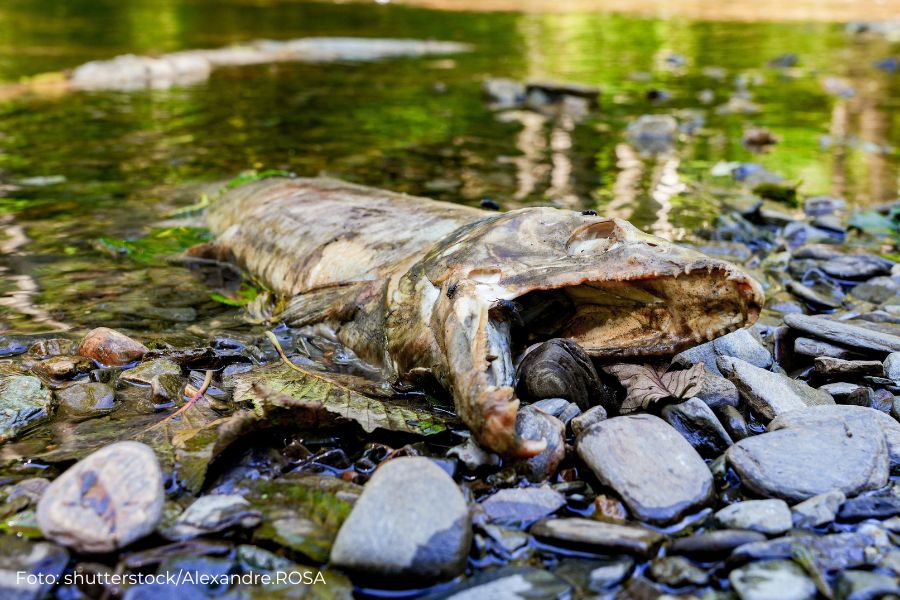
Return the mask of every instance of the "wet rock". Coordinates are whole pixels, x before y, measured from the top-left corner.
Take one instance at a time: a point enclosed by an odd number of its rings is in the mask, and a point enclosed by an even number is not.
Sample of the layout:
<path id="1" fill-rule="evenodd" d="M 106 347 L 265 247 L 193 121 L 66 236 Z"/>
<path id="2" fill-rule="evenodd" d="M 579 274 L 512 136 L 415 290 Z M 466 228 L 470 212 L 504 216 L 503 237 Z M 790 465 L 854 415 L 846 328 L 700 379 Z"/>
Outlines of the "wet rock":
<path id="1" fill-rule="evenodd" d="M 737 358 L 721 357 L 717 363 L 720 369 L 737 387 L 742 397 L 746 398 L 753 410 L 766 420 L 770 420 L 783 413 L 811 406 L 833 404 L 834 400 L 824 391 L 812 388 L 802 382 L 759 368 Z"/>
<path id="2" fill-rule="evenodd" d="M 120 549 L 152 532 L 161 518 L 164 497 L 162 475 L 158 459 L 149 447 L 138 442 L 126 441 L 109 445 L 91 454 L 77 463 L 52 482 L 42 496 L 37 509 L 37 523 L 46 538 L 84 553 L 101 553 Z"/>
<path id="3" fill-rule="evenodd" d="M 9 376 L 0 376 L 0 440 L 10 439 L 15 437 L 24 431 L 40 423 L 48 418 L 52 405 L 52 400 L 50 391 L 46 389 L 37 377 L 23 375 L 13 375 Z"/>
<path id="4" fill-rule="evenodd" d="M 823 385 L 818 389 L 823 390 L 830 394 L 837 403 L 842 404 L 854 404 L 864 406 L 868 406 L 868 395 L 869 389 L 857 384 L 842 382 L 836 382 Z M 856 399 L 860 396 L 866 397 L 866 401 L 861 403 Z"/>
<path id="5" fill-rule="evenodd" d="M 696 397 L 703 401 L 705 404 L 714 409 L 729 405 L 735 407 L 739 406 L 739 394 L 736 386 L 726 378 L 715 375 L 711 373 L 707 373 L 703 378 L 701 384 L 701 388 Z"/>
<path id="6" fill-rule="evenodd" d="M 570 424 L 574 435 L 577 436 L 594 424 L 607 419 L 607 412 L 604 407 L 599 405 L 591 408 L 579 415 L 573 418 Z"/>
<path id="7" fill-rule="evenodd" d="M 753 563 L 732 571 L 729 576 L 729 580 L 741 600 L 812 600 L 816 595 L 817 591 L 814 582 L 806 575 L 801 567 L 789 560 L 773 560 Z"/>
<path id="8" fill-rule="evenodd" d="M 879 352 L 888 353 L 900 351 L 900 337 L 844 322 L 840 322 L 822 317 L 815 317 L 797 314 L 789 314 L 784 317 L 785 323 L 790 327 L 816 337 L 825 339 L 833 343 L 859 349 L 864 352 Z"/>
<path id="9" fill-rule="evenodd" d="M 842 359 L 851 360 L 859 358 L 863 355 L 849 348 L 810 338 L 804 337 L 797 337 L 794 343 L 794 351 L 796 354 L 813 357 L 818 357 L 825 356 Z"/>
<path id="10" fill-rule="evenodd" d="M 494 523 L 508 525 L 512 525 L 532 522 L 547 517 L 563 507 L 566 503 L 565 496 L 545 485 L 541 487 L 503 489 L 493 494 L 481 502 L 481 506 L 488 518 Z"/>
<path id="11" fill-rule="evenodd" d="M 736 560 L 743 561 L 750 560 L 789 559 L 806 552 L 816 567 L 825 572 L 834 572 L 868 564 L 871 551 L 866 549 L 876 549 L 879 540 L 867 533 L 852 532 L 816 536 L 787 536 L 766 541 L 747 544 L 733 550 L 732 557 Z"/>
<path id="12" fill-rule="evenodd" d="M 172 402 L 180 397 L 182 385 L 181 376 L 181 368 L 172 360 L 160 358 L 146 361 L 135 367 L 122 372 L 119 378 L 120 382 L 135 384 L 142 386 L 149 386 L 152 398 L 156 403 Z"/>
<path id="13" fill-rule="evenodd" d="M 51 338 L 49 339 L 41 339 L 31 344 L 28 348 L 28 355 L 41 359 L 67 354 L 71 354 L 75 343 L 71 340 L 63 338 Z"/>
<path id="14" fill-rule="evenodd" d="M 715 519 L 722 527 L 734 529 L 747 529 L 770 535 L 782 534 L 790 529 L 792 525 L 791 512 L 786 502 L 782 500 L 774 499 L 770 500 L 749 500 L 732 504 L 718 511 L 715 515 Z"/>
<path id="15" fill-rule="evenodd" d="M 806 410 L 789 413 L 778 418 L 769 425 L 769 430 L 773 430 L 790 427 L 801 428 L 814 428 L 819 425 L 825 425 L 850 419 L 872 419 L 883 432 L 890 461 L 893 466 L 900 465 L 900 424 L 894 419 L 880 411 L 864 407 L 835 405 L 837 406 L 812 407 Z"/>
<path id="16" fill-rule="evenodd" d="M 607 522 L 623 524 L 627 522 L 628 518 L 628 513 L 626 508 L 620 501 L 613 497 L 603 494 L 598 494 L 594 499 L 594 514 L 592 515 L 594 519 Z"/>
<path id="17" fill-rule="evenodd" d="M 170 539 L 182 541 L 236 527 L 250 528 L 260 523 L 261 515 L 258 511 L 251 509 L 250 503 L 241 496 L 237 495 L 209 495 L 198 498 L 179 516 L 172 527 L 163 533 Z"/>
<path id="18" fill-rule="evenodd" d="M 48 542 L 35 542 L 15 536 L 3 535 L 0 539 L 0 596 L 6 600 L 40 600 L 49 596 L 51 590 L 54 586 L 53 580 L 61 577 L 69 561 L 69 554 L 64 548 Z"/>
<path id="19" fill-rule="evenodd" d="M 739 441 L 749 436 L 750 432 L 746 421 L 740 411 L 736 408 L 732 406 L 724 406 L 713 411 L 722 425 L 733 441 Z"/>
<path id="20" fill-rule="evenodd" d="M 864 254 L 847 254 L 827 260 L 821 268 L 828 274 L 839 279 L 868 279 L 876 276 L 889 274 L 894 263 L 886 259 L 874 255 Z"/>
<path id="21" fill-rule="evenodd" d="M 105 366 L 121 366 L 141 359 L 148 350 L 146 346 L 113 329 L 101 327 L 91 331 L 83 338 L 78 347 L 77 353 Z"/>
<path id="22" fill-rule="evenodd" d="M 641 115 L 637 120 L 629 124 L 625 131 L 625 135 L 629 142 L 640 152 L 646 154 L 663 154 L 673 150 L 678 132 L 678 122 L 670 115 Z"/>
<path id="23" fill-rule="evenodd" d="M 656 582 L 676 588 L 690 585 L 699 586 L 708 584 L 708 577 L 705 571 L 694 565 L 684 558 L 676 556 L 666 556 L 656 558 L 652 561 L 649 571 L 650 575 Z"/>
<path id="24" fill-rule="evenodd" d="M 882 304 L 892 299 L 900 293 L 900 285 L 893 279 L 889 277 L 875 277 L 865 282 L 855 286 L 850 292 L 853 297 L 857 299 L 875 304 Z"/>
<path id="25" fill-rule="evenodd" d="M 839 576 L 836 583 L 836 600 L 873 600 L 891 595 L 900 595 L 900 579 L 888 575 L 858 570 L 848 570 Z"/>
<path id="26" fill-rule="evenodd" d="M 900 514 L 900 490 L 889 488 L 851 498 L 845 501 L 841 506 L 837 514 L 838 518 L 843 521 L 861 521 L 867 519 L 886 519 Z"/>
<path id="27" fill-rule="evenodd" d="M 461 582 L 448 589 L 424 597 L 423 600 L 473 600 L 483 598 L 494 598 L 511 600 L 529 598 L 544 598 L 551 599 L 568 597 L 571 593 L 571 586 L 564 580 L 545 569 L 525 566 L 507 566 L 502 568 L 482 572 Z"/>
<path id="28" fill-rule="evenodd" d="M 542 520 L 531 527 L 530 533 L 537 538 L 549 543 L 565 547 L 600 553 L 624 553 L 647 557 L 651 556 L 663 540 L 663 536 L 655 531 L 642 527 L 609 523 L 583 518 L 567 518 Z"/>
<path id="29" fill-rule="evenodd" d="M 471 521 L 466 502 L 453 479 L 442 469 L 425 457 L 401 457 L 383 463 L 369 481 L 338 533 L 331 551 L 331 565 L 366 578 L 403 578 L 409 581 L 429 582 L 454 577 L 464 568 L 472 537 Z"/>
<path id="30" fill-rule="evenodd" d="M 846 499 L 846 495 L 839 490 L 835 490 L 814 496 L 792 507 L 792 518 L 794 526 L 804 528 L 817 527 L 831 523 L 835 518 L 838 510 Z"/>
<path id="31" fill-rule="evenodd" d="M 748 544 L 765 541 L 767 536 L 757 532 L 746 530 L 733 530 L 723 529 L 709 531 L 684 537 L 675 538 L 669 543 L 668 550 L 669 554 L 684 555 L 703 560 L 717 559 L 728 554 L 736 548 Z"/>
<path id="32" fill-rule="evenodd" d="M 95 382 L 79 382 L 67 387 L 57 390 L 55 394 L 61 413 L 66 413 L 76 416 L 95 416 L 105 414 L 113 410 L 115 406 L 114 390 L 106 384 Z"/>
<path id="33" fill-rule="evenodd" d="M 824 357 L 817 357 L 814 361 L 815 370 L 823 375 L 836 376 L 850 375 L 857 376 L 873 375 L 874 376 L 883 376 L 884 370 L 882 363 L 878 361 L 850 360 L 846 360 L 838 358 Z"/>
<path id="34" fill-rule="evenodd" d="M 71 378 L 81 373 L 87 372 L 91 369 L 92 365 L 90 361 L 84 357 L 78 356 L 55 356 L 42 361 L 35 365 L 34 370 L 36 373 L 50 379 L 60 379 Z"/>
<path id="35" fill-rule="evenodd" d="M 835 285 L 817 285 L 813 287 L 808 286 L 796 281 L 789 281 L 787 285 L 787 289 L 798 298 L 817 310 L 824 308 L 829 308 L 836 309 L 841 307 L 844 295 L 841 289 Z"/>
<path id="36" fill-rule="evenodd" d="M 718 420 L 710 407 L 698 398 L 692 398 L 683 402 L 665 406 L 662 410 L 662 417 L 671 425 L 703 456 L 711 457 L 718 456 L 734 443 L 732 439 Z"/>
<path id="37" fill-rule="evenodd" d="M 825 196 L 817 196 L 808 198 L 804 202 L 804 211 L 807 216 L 815 217 L 833 214 L 846 208 L 846 202 L 844 199 Z"/>
<path id="38" fill-rule="evenodd" d="M 511 556 L 519 550 L 527 545 L 531 539 L 529 535 L 519 529 L 510 527 L 503 527 L 490 524 L 486 524 L 481 527 L 485 534 L 492 540 L 506 553 Z M 476 538 L 476 545 L 479 543 Z"/>
<path id="39" fill-rule="evenodd" d="M 0 358 L 3 358 L 25 353 L 29 346 L 21 340 L 15 337 L 0 336 Z"/>
<path id="40" fill-rule="evenodd" d="M 546 440 L 547 446 L 544 451 L 534 457 L 516 462 L 516 470 L 524 475 L 532 482 L 544 482 L 555 474 L 561 461 L 565 456 L 565 425 L 558 419 L 530 406 L 525 406 L 519 410 L 516 416 L 516 430 L 523 438 L 531 440 Z"/>
<path id="41" fill-rule="evenodd" d="M 525 96 L 525 86 L 521 82 L 509 79 L 501 78 L 486 79 L 482 84 L 482 91 L 492 104 L 491 108 L 496 109 L 504 109 L 515 108 L 524 102 Z"/>
<path id="42" fill-rule="evenodd" d="M 582 586 L 592 592 L 599 593 L 618 585 L 628 577 L 634 569 L 635 561 L 629 556 L 617 556 L 601 560 L 584 561 L 586 573 L 585 581 Z M 566 568 L 568 563 L 563 562 L 556 572 L 560 576 L 567 577 L 571 569 Z"/>
<path id="43" fill-rule="evenodd" d="M 896 382 L 900 381 L 900 352 L 891 352 L 885 359 L 883 363 L 884 372 L 886 377 Z"/>
<path id="44" fill-rule="evenodd" d="M 465 442 L 448 450 L 446 455 L 458 458 L 471 472 L 483 466 L 495 466 L 500 464 L 500 456 L 486 451 L 477 444 L 472 438 L 468 438 Z"/>
<path id="45" fill-rule="evenodd" d="M 6 495 L 6 501 L 10 502 L 19 497 L 23 497 L 27 500 L 29 504 L 36 504 L 50 483 L 48 479 L 35 477 L 22 480 L 11 487 Z"/>
<path id="46" fill-rule="evenodd" d="M 553 339 L 531 348 L 523 358 L 517 369 L 517 380 L 516 391 L 519 398 L 528 403 L 550 398 L 561 398 L 575 403 L 583 410 L 587 410 L 593 404 L 592 395 L 598 387 L 598 375 L 590 358 L 582 348 L 570 340 Z"/>
<path id="47" fill-rule="evenodd" d="M 743 485 L 754 492 L 765 497 L 779 498 L 792 502 L 800 502 L 816 495 L 837 489 L 850 496 L 883 486 L 887 480 L 889 461 L 883 434 L 874 419 L 857 416 L 845 418 L 837 422 L 817 422 L 808 426 L 778 429 L 742 440 L 727 450 L 726 457 L 740 477 Z"/>
<path id="48" fill-rule="evenodd" d="M 656 416 L 644 415 L 618 417 L 595 424 L 580 436 L 577 443 L 578 454 L 602 483 L 614 489 L 622 498 L 631 512 L 640 520 L 655 523 L 671 523 L 708 502 L 713 492 L 712 475 L 699 455 L 677 431 Z"/>

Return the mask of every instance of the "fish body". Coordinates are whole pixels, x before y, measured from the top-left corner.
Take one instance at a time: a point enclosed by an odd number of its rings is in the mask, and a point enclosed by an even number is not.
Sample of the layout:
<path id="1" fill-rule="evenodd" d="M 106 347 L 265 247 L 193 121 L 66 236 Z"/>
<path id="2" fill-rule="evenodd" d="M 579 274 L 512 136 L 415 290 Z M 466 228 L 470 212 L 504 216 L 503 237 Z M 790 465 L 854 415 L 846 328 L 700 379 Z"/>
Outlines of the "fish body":
<path id="1" fill-rule="evenodd" d="M 754 323 L 764 301 L 760 285 L 736 266 L 640 232 L 626 221 L 555 208 L 537 207 L 497 213 L 325 179 L 272 178 L 244 185 L 226 193 L 208 212 L 207 221 L 217 240 L 202 252 L 233 262 L 287 302 L 278 318 L 298 326 L 328 324 L 344 344 L 400 379 L 427 372 L 452 394 L 458 413 L 483 446 L 507 456 L 530 456 L 540 451 L 544 443 L 521 439 L 514 428 L 519 401 L 515 396 L 514 344 L 561 337 L 578 342 L 592 358 L 618 358 L 667 355 Z"/>

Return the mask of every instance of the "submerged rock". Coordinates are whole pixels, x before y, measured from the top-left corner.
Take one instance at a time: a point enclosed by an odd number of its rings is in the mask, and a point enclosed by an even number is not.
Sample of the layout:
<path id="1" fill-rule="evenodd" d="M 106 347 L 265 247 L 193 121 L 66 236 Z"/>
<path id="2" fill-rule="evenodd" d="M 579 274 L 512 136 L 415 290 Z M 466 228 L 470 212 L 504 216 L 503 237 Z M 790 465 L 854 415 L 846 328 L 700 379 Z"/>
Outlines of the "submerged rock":
<path id="1" fill-rule="evenodd" d="M 707 584 L 709 578 L 706 572 L 682 557 L 674 556 L 656 557 L 651 564 L 649 572 L 653 580 L 659 583 L 673 587 L 681 587 L 689 585 L 699 586 Z"/>
<path id="2" fill-rule="evenodd" d="M 854 416 L 835 422 L 822 422 L 803 427 L 792 427 L 775 430 L 745 439 L 737 443 L 726 452 L 727 461 L 732 465 L 746 487 L 762 496 L 780 498 L 792 502 L 800 502 L 816 495 L 838 489 L 849 496 L 881 487 L 888 481 L 889 459 L 883 433 L 875 420 L 865 416 Z"/>
<path id="3" fill-rule="evenodd" d="M 728 578 L 741 600 L 811 600 L 816 596 L 817 590 L 815 584 L 796 563 L 788 560 L 772 560 L 752 563 L 732 571 Z"/>
<path id="4" fill-rule="evenodd" d="M 657 417 L 645 414 L 618 417 L 595 424 L 578 438 L 577 452 L 602 483 L 614 489 L 622 498 L 632 513 L 640 520 L 664 524 L 676 521 L 688 513 L 701 507 L 711 498 L 713 491 L 712 475 L 700 456 L 676 430 Z"/>
<path id="5" fill-rule="evenodd" d="M 37 510 L 37 523 L 45 537 L 58 543 L 86 553 L 110 552 L 122 548 L 152 532 L 161 518 L 164 497 L 162 475 L 157 457 L 149 447 L 138 442 L 126 441 L 112 444 L 87 456 L 54 480 L 41 497 Z"/>
<path id="6" fill-rule="evenodd" d="M 146 346 L 119 332 L 105 327 L 101 327 L 92 330 L 81 341 L 77 350 L 78 354 L 105 366 L 120 366 L 140 360 L 149 350 Z"/>
<path id="7" fill-rule="evenodd" d="M 66 413 L 76 416 L 95 416 L 105 414 L 115 409 L 115 398 L 113 389 L 108 385 L 97 382 L 79 382 L 55 392 L 61 413 Z"/>
<path id="8" fill-rule="evenodd" d="M 465 565 L 472 538 L 471 520 L 466 502 L 453 479 L 433 461 L 423 457 L 400 457 L 382 464 L 369 481 L 338 533 L 331 551 L 331 565 L 366 579 L 401 578 L 411 582 L 431 582 L 450 578 L 460 573 Z"/>
<path id="9" fill-rule="evenodd" d="M 635 147 L 639 152 L 647 154 L 663 154 L 671 151 L 674 147 L 678 132 L 678 124 L 674 117 L 667 115 L 641 115 L 637 120 L 628 125 L 625 132 L 626 137 Z"/>
<path id="10" fill-rule="evenodd" d="M 172 527 L 163 533 L 170 539 L 177 540 L 185 540 L 200 536 L 225 530 L 234 527 L 253 527 L 259 524 L 261 517 L 260 513 L 252 509 L 249 502 L 240 495 L 209 495 L 198 498 L 179 516 Z"/>
<path id="11" fill-rule="evenodd" d="M 825 391 L 812 388 L 804 383 L 779 374 L 764 370 L 739 359 L 730 357 L 720 357 L 717 363 L 720 369 L 737 387 L 742 397 L 746 398 L 755 412 L 768 421 L 783 413 L 817 405 L 834 404 L 833 398 Z"/>
<path id="12" fill-rule="evenodd" d="M 52 399 L 50 391 L 46 389 L 40 379 L 32 376 L 19 375 L 0 376 L 0 440 L 12 439 L 24 431 L 40 423 L 48 417 L 52 408 Z"/>
<path id="13" fill-rule="evenodd" d="M 61 577 L 69 561 L 69 553 L 58 545 L 46 542 L 36 542 L 10 535 L 2 535 L 0 539 L 0 596 L 6 600 L 40 600 L 49 596 L 54 584 L 54 579 Z"/>
<path id="14" fill-rule="evenodd" d="M 545 485 L 541 487 L 503 489 L 496 492 L 484 500 L 480 505 L 492 522 L 502 524 L 515 524 L 532 522 L 550 515 L 563 507 L 566 503 L 565 496 Z"/>
<path id="15" fill-rule="evenodd" d="M 494 570 L 482 572 L 446 590 L 426 596 L 422 600 L 474 600 L 484 598 L 492 598 L 513 600 L 531 598 L 567 598 L 571 593 L 571 586 L 564 580 L 545 569 L 526 566 L 506 566 Z"/>

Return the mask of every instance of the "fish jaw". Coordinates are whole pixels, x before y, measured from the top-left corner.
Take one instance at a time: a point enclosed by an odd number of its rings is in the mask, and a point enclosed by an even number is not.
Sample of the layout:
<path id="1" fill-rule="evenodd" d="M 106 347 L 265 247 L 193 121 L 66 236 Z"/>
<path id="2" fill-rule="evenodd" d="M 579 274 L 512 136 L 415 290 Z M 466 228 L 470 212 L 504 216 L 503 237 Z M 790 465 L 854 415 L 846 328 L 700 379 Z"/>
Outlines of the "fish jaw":
<path id="1" fill-rule="evenodd" d="M 543 304 L 558 302 L 566 309 L 550 311 L 561 321 L 545 338 L 561 337 L 577 341 L 592 356 L 600 359 L 668 355 L 755 323 L 765 299 L 759 284 L 738 267 L 641 232 L 627 222 L 554 209 L 529 208 L 489 217 L 463 227 L 440 243 L 402 277 L 391 315 L 403 314 L 403 325 L 388 331 L 389 353 L 400 374 L 408 367 L 427 365 L 454 397 L 457 412 L 483 446 L 506 456 L 527 457 L 542 451 L 545 442 L 522 439 L 515 430 L 515 416 L 520 404 L 513 391 L 515 380 L 511 331 L 516 321 L 495 308 L 505 301 L 513 302 L 525 311 L 539 314 Z"/>

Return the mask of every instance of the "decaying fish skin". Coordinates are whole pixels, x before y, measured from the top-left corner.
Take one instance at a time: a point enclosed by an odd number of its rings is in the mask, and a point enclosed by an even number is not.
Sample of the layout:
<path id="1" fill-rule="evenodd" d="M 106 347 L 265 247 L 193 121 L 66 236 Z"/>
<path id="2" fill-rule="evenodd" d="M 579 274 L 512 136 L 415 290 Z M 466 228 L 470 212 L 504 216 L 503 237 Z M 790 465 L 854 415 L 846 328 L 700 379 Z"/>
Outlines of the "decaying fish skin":
<path id="1" fill-rule="evenodd" d="M 484 447 L 508 456 L 529 456 L 541 451 L 544 443 L 521 439 L 514 431 L 519 402 L 514 395 L 513 339 L 528 343 L 556 337 L 573 339 L 592 357 L 619 358 L 670 354 L 754 323 L 764 302 L 760 285 L 738 267 L 643 233 L 625 221 L 552 208 L 526 208 L 501 214 L 324 179 L 274 178 L 248 184 L 228 192 L 207 212 L 208 225 L 217 237 L 215 244 L 192 253 L 233 261 L 276 294 L 290 299 L 278 318 L 299 326 L 326 323 L 336 331 L 341 342 L 400 378 L 428 371 L 453 395 L 458 413 Z M 509 318 L 504 306 L 514 302 L 518 318 Z"/>

